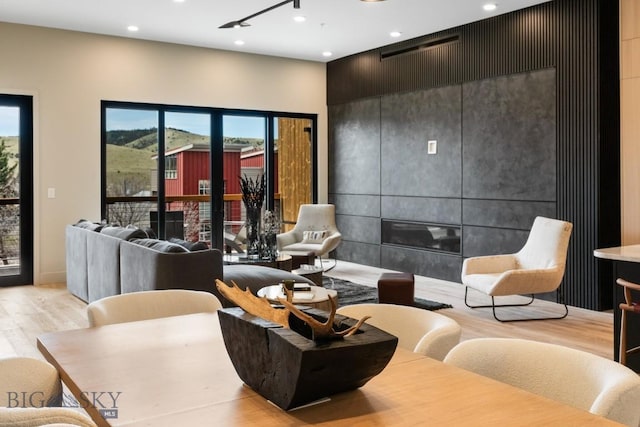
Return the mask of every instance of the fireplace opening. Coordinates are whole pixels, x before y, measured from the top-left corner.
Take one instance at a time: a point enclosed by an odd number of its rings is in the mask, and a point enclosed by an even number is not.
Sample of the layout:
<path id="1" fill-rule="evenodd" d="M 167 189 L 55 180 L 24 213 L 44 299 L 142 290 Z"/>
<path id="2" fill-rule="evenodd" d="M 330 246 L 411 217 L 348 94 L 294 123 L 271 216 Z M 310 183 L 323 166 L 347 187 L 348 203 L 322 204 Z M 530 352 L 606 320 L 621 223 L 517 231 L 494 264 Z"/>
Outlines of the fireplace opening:
<path id="1" fill-rule="evenodd" d="M 460 226 L 417 222 L 382 219 L 382 244 L 396 245 L 422 249 L 435 250 L 455 254 L 460 254 Z"/>

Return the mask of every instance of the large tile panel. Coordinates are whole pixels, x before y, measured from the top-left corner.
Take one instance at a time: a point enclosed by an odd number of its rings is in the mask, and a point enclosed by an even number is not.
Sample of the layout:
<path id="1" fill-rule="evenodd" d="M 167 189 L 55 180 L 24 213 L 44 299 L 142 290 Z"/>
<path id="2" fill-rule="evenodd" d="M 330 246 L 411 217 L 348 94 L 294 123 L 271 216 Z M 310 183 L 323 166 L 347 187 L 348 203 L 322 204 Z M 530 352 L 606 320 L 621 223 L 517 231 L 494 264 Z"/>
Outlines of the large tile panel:
<path id="1" fill-rule="evenodd" d="M 330 202 L 336 205 L 336 214 L 361 216 L 378 217 L 380 216 L 380 196 L 341 194 L 330 194 L 329 197 Z"/>
<path id="2" fill-rule="evenodd" d="M 438 198 L 416 197 L 382 196 L 381 201 L 382 218 L 390 219 L 415 221 L 446 224 L 460 224 L 462 215 L 461 208 L 461 200 L 458 198 Z"/>
<path id="3" fill-rule="evenodd" d="M 329 114 L 329 185 L 329 192 L 339 194 L 379 194 L 380 188 L 380 99 L 370 99 L 329 107 Z"/>
<path id="4" fill-rule="evenodd" d="M 456 282 L 460 282 L 460 275 L 462 263 L 462 258 L 459 256 L 451 255 L 430 251 L 417 250 L 387 245 L 381 245 L 381 267 L 398 271 L 408 272 L 423 276 L 452 281 Z"/>
<path id="5" fill-rule="evenodd" d="M 463 224 L 468 225 L 509 228 L 528 230 L 530 229 L 536 216 L 543 216 L 551 218 L 556 218 L 556 203 L 552 202 L 500 201 L 502 200 L 487 200 L 467 199 L 462 202 Z"/>
<path id="6" fill-rule="evenodd" d="M 547 70 L 512 75 L 463 84 L 463 197 L 486 199 L 556 201 L 556 109 L 555 70 Z"/>
<path id="7" fill-rule="evenodd" d="M 344 215 L 336 215 L 336 224 L 342 235 L 342 240 L 375 244 L 380 244 L 381 240 L 381 228 L 380 219 L 375 217 L 364 217 Z"/>
<path id="8" fill-rule="evenodd" d="M 530 231 L 484 227 L 464 226 L 462 234 L 463 238 L 463 245 L 462 249 L 464 257 L 472 257 L 476 256 L 514 253 L 520 250 L 524 246 Z"/>
<path id="9" fill-rule="evenodd" d="M 343 241 L 340 246 L 336 250 L 336 259 L 343 260 L 360 264 L 377 267 L 380 266 L 380 245 L 374 245 L 370 244 L 346 241 Z"/>
<path id="10" fill-rule="evenodd" d="M 457 85 L 433 89 L 383 96 L 381 106 L 381 195 L 393 195 L 444 197 L 459 197 L 461 193 L 461 88 Z M 437 140 L 437 153 L 432 155 L 427 154 L 427 144 L 429 140 Z"/>

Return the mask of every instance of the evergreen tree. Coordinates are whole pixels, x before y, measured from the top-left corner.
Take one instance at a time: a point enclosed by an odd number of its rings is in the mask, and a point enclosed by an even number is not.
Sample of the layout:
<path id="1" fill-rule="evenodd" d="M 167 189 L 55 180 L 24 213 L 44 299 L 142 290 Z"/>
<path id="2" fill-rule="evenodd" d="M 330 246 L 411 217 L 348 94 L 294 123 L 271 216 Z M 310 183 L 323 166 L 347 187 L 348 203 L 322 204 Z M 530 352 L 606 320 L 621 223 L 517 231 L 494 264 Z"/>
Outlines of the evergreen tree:
<path id="1" fill-rule="evenodd" d="M 18 247 L 17 236 L 19 228 L 19 212 L 18 205 L 10 204 L 6 205 L 0 205 L 0 261 L 6 266 L 9 262 L 9 258 L 18 256 Z M 5 145 L 5 141 L 0 139 L 0 199 L 17 197 L 18 193 L 15 185 L 17 164 L 10 164 L 10 154 Z"/>
<path id="2" fill-rule="evenodd" d="M 14 186 L 16 177 L 15 172 L 17 164 L 11 165 L 9 161 L 10 159 L 10 154 L 5 145 L 5 141 L 1 139 L 0 144 L 0 197 L 15 197 L 16 190 Z"/>

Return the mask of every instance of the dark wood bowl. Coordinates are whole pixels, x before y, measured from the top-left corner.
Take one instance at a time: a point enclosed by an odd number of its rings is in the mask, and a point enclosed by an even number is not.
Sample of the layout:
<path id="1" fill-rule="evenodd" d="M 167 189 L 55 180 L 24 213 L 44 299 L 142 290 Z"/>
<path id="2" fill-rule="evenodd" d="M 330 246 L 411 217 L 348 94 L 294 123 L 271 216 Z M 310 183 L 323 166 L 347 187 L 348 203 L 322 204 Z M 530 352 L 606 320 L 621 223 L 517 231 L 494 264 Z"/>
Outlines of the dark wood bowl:
<path id="1" fill-rule="evenodd" d="M 261 395 L 284 410 L 288 410 L 334 394 L 359 388 L 384 369 L 394 354 L 398 341 L 396 337 L 365 323 L 355 335 L 341 339 L 315 341 L 311 339 L 309 330 L 303 322 L 293 316 L 290 317 L 291 330 L 246 313 L 242 308 L 223 308 L 218 312 L 225 345 L 237 373 L 244 383 Z M 357 322 L 353 319 L 336 314 L 335 330 L 343 330 Z M 307 308 L 306 312 L 322 322 L 328 318 L 328 313 L 320 310 Z"/>

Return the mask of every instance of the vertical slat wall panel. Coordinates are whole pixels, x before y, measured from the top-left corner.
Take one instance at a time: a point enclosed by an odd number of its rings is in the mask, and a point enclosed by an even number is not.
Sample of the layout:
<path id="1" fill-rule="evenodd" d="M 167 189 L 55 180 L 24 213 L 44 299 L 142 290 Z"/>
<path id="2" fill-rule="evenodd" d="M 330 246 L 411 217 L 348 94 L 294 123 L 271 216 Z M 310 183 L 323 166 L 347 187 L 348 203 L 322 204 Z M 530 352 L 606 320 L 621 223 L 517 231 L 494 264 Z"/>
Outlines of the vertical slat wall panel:
<path id="1" fill-rule="evenodd" d="M 569 304 L 594 309 L 608 309 L 611 303 L 611 286 L 592 254 L 594 248 L 618 245 L 620 240 L 619 203 L 612 202 L 615 198 L 601 196 L 606 191 L 619 191 L 619 162 L 601 159 L 605 152 L 619 152 L 619 114 L 615 113 L 619 105 L 617 66 L 608 66 L 606 75 L 601 75 L 602 60 L 610 62 L 612 53 L 605 57 L 605 52 L 618 51 L 618 3 L 605 0 L 557 0 L 536 6 L 416 39 L 330 62 L 327 66 L 327 97 L 329 105 L 337 105 L 359 99 L 467 82 L 503 75 L 554 67 L 557 75 L 557 187 L 558 217 L 572 221 L 574 226 L 563 289 Z M 379 53 L 452 35 L 460 36 L 457 42 L 381 60 Z M 606 121 L 602 118 L 601 109 L 607 105 Z M 604 33 L 612 34 L 611 41 L 603 37 Z"/>

